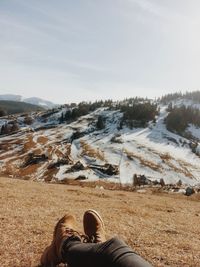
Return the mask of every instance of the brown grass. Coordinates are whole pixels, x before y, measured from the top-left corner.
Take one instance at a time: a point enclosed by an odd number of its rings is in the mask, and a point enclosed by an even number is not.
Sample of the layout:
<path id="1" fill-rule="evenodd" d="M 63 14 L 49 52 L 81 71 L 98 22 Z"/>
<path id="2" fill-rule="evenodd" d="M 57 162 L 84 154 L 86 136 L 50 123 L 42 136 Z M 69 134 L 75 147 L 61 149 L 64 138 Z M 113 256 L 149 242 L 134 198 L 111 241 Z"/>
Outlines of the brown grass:
<path id="1" fill-rule="evenodd" d="M 30 135 L 27 135 L 27 139 L 25 143 L 24 144 L 23 153 L 28 152 L 33 148 L 37 145 L 36 144 L 33 140 L 33 138 L 32 134 L 28 134 Z"/>
<path id="2" fill-rule="evenodd" d="M 13 140 L 11 137 L 9 140 L 3 141 L 0 145 L 0 160 L 8 160 L 4 164 L 0 171 L 1 175 L 16 177 L 26 177 L 30 179 L 35 179 L 35 173 L 38 168 L 42 166 L 42 164 L 36 164 L 29 166 L 25 168 L 21 168 L 27 154 L 31 152 L 35 154 L 35 155 L 39 155 L 47 151 L 48 153 L 49 160 L 52 160 L 52 154 L 56 155 L 59 158 L 64 158 L 70 155 L 71 149 L 71 144 L 60 145 L 59 143 L 48 143 L 48 138 L 44 136 L 39 136 L 37 139 L 38 144 L 33 141 L 33 134 L 29 133 L 23 138 Z M 44 176 L 44 180 L 50 181 L 51 178 L 54 177 L 58 170 L 52 171 L 47 170 Z"/>
<path id="3" fill-rule="evenodd" d="M 129 151 L 126 148 L 124 151 L 125 155 L 126 154 L 128 158 L 133 160 L 135 159 L 139 160 L 140 164 L 143 166 L 148 167 L 155 171 L 160 172 L 161 172 L 161 166 L 153 162 L 143 158 L 139 155 Z"/>
<path id="4" fill-rule="evenodd" d="M 185 175 L 187 177 L 192 178 L 190 179 L 194 178 L 194 177 L 191 172 L 190 173 L 187 167 L 191 167 L 193 166 L 189 163 L 187 163 L 181 160 L 177 160 L 177 161 L 181 167 L 179 168 L 172 163 L 171 160 L 175 159 L 168 154 L 170 153 L 166 153 L 164 154 L 160 154 L 160 158 L 171 168 L 177 173 L 181 173 Z"/>
<path id="5" fill-rule="evenodd" d="M 177 195 L 155 194 L 148 192 L 144 194 L 133 192 L 103 190 L 70 185 L 48 184 L 4 178 L 0 178 L 0 230 L 1 234 L 0 251 L 0 267 L 20 267 L 37 266 L 42 252 L 46 245 L 50 243 L 54 226 L 58 219 L 67 212 L 72 212 L 76 215 L 78 222 L 78 229 L 82 229 L 82 216 L 85 210 L 91 208 L 98 210 L 104 218 L 107 232 L 107 238 L 117 234 L 122 238 L 137 252 L 149 261 L 155 266 L 184 266 L 191 267 L 200 266 L 200 229 L 199 225 L 200 215 L 200 209 L 199 200 Z"/>
<path id="6" fill-rule="evenodd" d="M 36 173 L 39 167 L 41 167 L 41 165 L 43 164 L 40 163 L 36 164 L 30 165 L 24 168 L 19 169 L 18 172 L 19 174 L 17 175 L 22 177 L 24 176 L 28 176 L 30 177 Z"/>
<path id="7" fill-rule="evenodd" d="M 37 171 L 40 166 L 41 168 L 41 164 L 38 164 L 30 165 L 25 168 L 17 168 L 14 163 L 12 165 L 11 161 L 9 164 L 7 164 L 4 170 L 3 172 L 2 170 L 2 175 L 12 175 L 14 177 L 19 178 L 23 176 L 28 178 L 29 176 L 29 180 L 32 177 L 34 177 L 34 175 Z"/>
<path id="8" fill-rule="evenodd" d="M 161 159 L 164 161 L 166 160 L 167 161 L 171 160 L 172 158 L 169 153 L 165 153 L 163 154 L 159 154 Z"/>
<path id="9" fill-rule="evenodd" d="M 99 149 L 96 149 L 87 144 L 85 141 L 81 140 L 80 142 L 82 149 L 82 155 L 86 155 L 90 157 L 97 158 L 103 161 L 104 159 L 104 155 L 102 151 L 99 151 Z"/>
<path id="10" fill-rule="evenodd" d="M 48 138 L 43 136 L 39 136 L 37 139 L 37 143 L 44 144 L 45 144 L 50 140 Z"/>

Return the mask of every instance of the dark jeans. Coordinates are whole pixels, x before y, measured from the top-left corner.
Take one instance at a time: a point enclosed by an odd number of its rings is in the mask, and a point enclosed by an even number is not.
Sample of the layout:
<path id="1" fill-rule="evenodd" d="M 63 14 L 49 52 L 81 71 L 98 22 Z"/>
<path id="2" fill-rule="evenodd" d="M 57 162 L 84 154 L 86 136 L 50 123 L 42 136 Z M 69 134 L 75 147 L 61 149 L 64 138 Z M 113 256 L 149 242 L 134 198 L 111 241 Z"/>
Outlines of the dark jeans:
<path id="1" fill-rule="evenodd" d="M 78 237 L 74 237 L 67 239 L 63 245 L 62 256 L 66 263 L 71 267 L 152 267 L 152 265 L 147 262 L 129 248 L 124 242 L 117 238 L 113 238 L 105 242 L 101 243 L 82 243 Z"/>

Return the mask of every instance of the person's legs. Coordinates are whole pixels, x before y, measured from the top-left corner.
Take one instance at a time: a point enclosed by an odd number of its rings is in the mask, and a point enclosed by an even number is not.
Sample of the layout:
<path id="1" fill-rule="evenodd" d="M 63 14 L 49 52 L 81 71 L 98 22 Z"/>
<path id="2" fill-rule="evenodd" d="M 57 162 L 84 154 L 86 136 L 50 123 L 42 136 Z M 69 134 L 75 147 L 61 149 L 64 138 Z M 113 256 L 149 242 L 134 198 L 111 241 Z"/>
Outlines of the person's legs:
<path id="1" fill-rule="evenodd" d="M 110 259 L 111 263 L 111 266 L 116 267 L 152 267 L 152 265 L 150 264 L 134 252 L 126 243 L 119 239 L 119 238 L 116 237 L 109 240 L 103 244 L 100 248 L 99 252 L 103 251 L 103 254 L 105 254 L 105 257 Z"/>
<path id="2" fill-rule="evenodd" d="M 77 237 L 73 238 L 73 237 L 65 241 L 63 245 L 62 252 L 62 257 L 67 264 L 71 267 L 79 267 L 83 266 L 90 267 L 103 267 L 101 266 L 108 267 L 153 267 L 151 265 L 135 253 L 127 246 L 124 242 L 117 238 L 113 238 L 105 242 L 101 243 L 81 243 L 81 240 L 77 240 Z"/>
<path id="3" fill-rule="evenodd" d="M 105 238 L 104 224 L 103 224 L 99 214 L 91 210 L 86 212 L 84 219 L 84 226 L 87 236 L 89 233 L 89 240 L 92 240 L 93 235 L 96 243 L 83 243 L 84 236 L 75 231 L 76 227 L 76 221 L 74 215 L 66 215 L 60 219 L 55 228 L 52 242 L 50 246 L 46 248 L 41 257 L 41 265 L 47 267 L 53 267 L 60 263 L 67 263 L 71 267 L 142 267 L 148 267 L 152 266 L 135 253 L 122 241 L 117 238 L 113 238 L 107 241 L 102 242 Z"/>
<path id="4" fill-rule="evenodd" d="M 64 244 L 62 250 L 62 257 L 65 263 L 66 263 L 71 267 L 105 267 L 110 266 L 107 261 L 104 257 L 103 253 L 99 253 L 98 254 L 97 249 L 101 244 L 89 243 L 82 243 L 81 240 L 76 240 L 70 239 L 72 240 L 67 240 Z"/>

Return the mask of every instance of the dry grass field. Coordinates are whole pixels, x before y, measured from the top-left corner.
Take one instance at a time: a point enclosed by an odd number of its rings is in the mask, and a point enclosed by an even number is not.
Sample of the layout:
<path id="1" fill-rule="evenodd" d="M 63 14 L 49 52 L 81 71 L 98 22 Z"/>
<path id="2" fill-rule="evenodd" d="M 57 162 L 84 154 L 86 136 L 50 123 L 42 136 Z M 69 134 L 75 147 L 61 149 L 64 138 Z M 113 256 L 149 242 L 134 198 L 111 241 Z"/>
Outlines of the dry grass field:
<path id="1" fill-rule="evenodd" d="M 0 267 L 19 267 L 38 266 L 41 253 L 45 247 L 51 240 L 54 226 L 59 218 L 68 212 L 72 212 L 76 215 L 78 222 L 78 229 L 82 228 L 82 217 L 85 210 L 89 208 L 97 209 L 104 219 L 107 231 L 108 238 L 114 235 L 118 235 L 122 238 L 137 252 L 155 266 L 190 266 L 196 267 L 200 266 L 200 201 L 195 197 L 189 197 L 173 194 L 160 194 L 149 191 L 145 194 L 134 192 L 117 191 L 69 185 L 37 183 L 38 182 L 18 180 L 0 177 Z"/>

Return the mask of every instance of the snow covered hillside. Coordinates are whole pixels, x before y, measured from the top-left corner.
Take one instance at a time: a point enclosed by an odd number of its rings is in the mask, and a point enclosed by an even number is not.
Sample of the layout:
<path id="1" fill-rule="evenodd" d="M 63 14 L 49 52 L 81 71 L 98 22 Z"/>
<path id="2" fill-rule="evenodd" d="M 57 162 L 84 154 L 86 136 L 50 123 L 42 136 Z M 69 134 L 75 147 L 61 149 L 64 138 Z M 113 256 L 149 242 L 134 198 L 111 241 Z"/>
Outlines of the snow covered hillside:
<path id="1" fill-rule="evenodd" d="M 33 179 L 49 181 L 53 180 L 74 179 L 78 179 L 92 181 L 99 179 L 103 179 L 114 182 L 126 184 L 132 184 L 134 174 L 139 175 L 143 175 L 147 178 L 152 181 L 163 179 L 166 184 L 177 183 L 180 179 L 183 183 L 192 185 L 200 183 L 200 157 L 191 148 L 191 140 L 171 132 L 167 130 L 164 121 L 167 115 L 167 105 L 160 104 L 160 111 L 155 120 L 150 122 L 143 128 L 133 128 L 131 129 L 126 126 L 120 127 L 120 120 L 124 114 L 118 110 L 111 110 L 105 107 L 98 108 L 90 113 L 75 120 L 65 123 L 61 122 L 62 114 L 68 110 L 67 106 L 50 111 L 37 113 L 32 113 L 27 120 L 27 115 L 14 116 L 1 120 L 1 125 L 14 120 L 18 123 L 20 130 L 9 135 L 2 135 L 0 138 L 0 173 L 17 177 L 24 177 Z M 191 125 L 188 130 L 198 137 L 200 136 L 200 131 Z M 103 118 L 103 127 L 96 127 L 99 117 Z"/>

